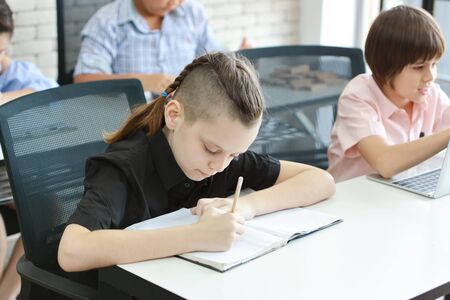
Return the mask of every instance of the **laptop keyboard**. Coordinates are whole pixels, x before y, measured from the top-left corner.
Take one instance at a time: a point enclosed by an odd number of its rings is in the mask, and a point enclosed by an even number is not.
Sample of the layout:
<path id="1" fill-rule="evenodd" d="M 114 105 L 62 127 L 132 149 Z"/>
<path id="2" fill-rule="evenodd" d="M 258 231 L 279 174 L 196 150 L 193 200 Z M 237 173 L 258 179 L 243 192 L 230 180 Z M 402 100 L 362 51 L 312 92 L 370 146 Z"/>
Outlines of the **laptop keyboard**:
<path id="1" fill-rule="evenodd" d="M 427 193 L 434 192 L 437 186 L 438 181 L 441 169 L 438 169 L 430 172 L 425 173 L 408 178 L 392 182 L 392 183 L 423 193 Z"/>

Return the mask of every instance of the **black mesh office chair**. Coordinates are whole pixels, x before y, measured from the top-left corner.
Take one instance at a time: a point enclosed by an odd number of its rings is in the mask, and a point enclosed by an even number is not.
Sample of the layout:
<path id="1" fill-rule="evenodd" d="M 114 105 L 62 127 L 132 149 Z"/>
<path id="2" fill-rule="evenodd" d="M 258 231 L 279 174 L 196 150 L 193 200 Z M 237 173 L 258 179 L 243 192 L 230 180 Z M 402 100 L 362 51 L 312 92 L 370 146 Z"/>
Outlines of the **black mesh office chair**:
<path id="1" fill-rule="evenodd" d="M 64 272 L 57 265 L 57 250 L 60 238 L 68 219 L 75 209 L 82 196 L 85 161 L 87 157 L 103 152 L 107 146 L 102 139 L 102 133 L 116 130 L 129 114 L 131 107 L 145 102 L 142 86 L 138 80 L 121 80 L 101 81 L 63 86 L 21 97 L 0 107 L 0 138 L 17 211 L 25 252 L 17 267 L 22 280 L 21 299 L 49 299 L 55 296 L 54 292 L 77 299 L 95 299 L 96 291 L 67 279 Z"/>
<path id="2" fill-rule="evenodd" d="M 330 140 L 330 132 L 335 119 L 337 103 L 341 92 L 349 80 L 357 75 L 365 72 L 365 66 L 362 51 L 356 48 L 348 48 L 321 46 L 307 46 L 295 45 L 264 48 L 256 48 L 244 50 L 237 52 L 253 61 L 259 75 L 267 105 L 267 111 L 259 134 L 251 149 L 258 152 L 268 153 L 278 158 L 296 161 L 311 164 L 325 169 L 328 165 L 326 153 Z"/>
<path id="3" fill-rule="evenodd" d="M 57 10 L 57 30 L 58 52 L 58 80 L 59 84 L 68 84 L 73 82 L 73 73 L 80 48 L 81 42 L 81 38 L 80 34 L 84 26 L 93 14 L 101 7 L 114 0 L 94 0 L 84 1 L 62 0 L 57 0 L 56 4 Z"/>

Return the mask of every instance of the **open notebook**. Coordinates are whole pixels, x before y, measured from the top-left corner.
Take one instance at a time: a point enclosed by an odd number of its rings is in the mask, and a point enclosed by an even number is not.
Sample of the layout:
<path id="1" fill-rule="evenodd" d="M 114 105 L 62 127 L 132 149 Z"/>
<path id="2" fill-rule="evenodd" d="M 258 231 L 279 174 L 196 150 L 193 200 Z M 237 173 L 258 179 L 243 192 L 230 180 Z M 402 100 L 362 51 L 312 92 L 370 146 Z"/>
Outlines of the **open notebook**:
<path id="1" fill-rule="evenodd" d="M 338 223 L 342 221 L 342 219 L 323 213 L 311 210 L 299 208 L 294 208 L 259 216 L 245 223 L 246 229 L 245 233 L 237 240 L 230 250 L 222 252 L 192 252 L 179 255 L 180 257 L 214 269 L 223 272 L 231 268 L 263 255 L 286 245 L 290 240 L 304 236 Z M 192 215 L 188 209 L 183 208 L 172 213 L 131 225 L 126 229 L 137 230 L 157 229 L 192 224 L 198 222 L 198 216 Z"/>

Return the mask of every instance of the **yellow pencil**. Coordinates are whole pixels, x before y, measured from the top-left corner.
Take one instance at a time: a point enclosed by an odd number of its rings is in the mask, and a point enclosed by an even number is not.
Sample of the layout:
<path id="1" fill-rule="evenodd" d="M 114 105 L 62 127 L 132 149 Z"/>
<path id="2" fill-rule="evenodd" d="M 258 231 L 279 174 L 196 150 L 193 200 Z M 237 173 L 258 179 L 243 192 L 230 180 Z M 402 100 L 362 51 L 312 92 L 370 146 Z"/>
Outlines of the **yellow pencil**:
<path id="1" fill-rule="evenodd" d="M 235 193 L 231 211 L 233 214 L 235 211 L 235 210 L 239 196 L 240 192 L 243 182 L 243 178 L 241 175 L 238 179 L 238 180 Z"/>

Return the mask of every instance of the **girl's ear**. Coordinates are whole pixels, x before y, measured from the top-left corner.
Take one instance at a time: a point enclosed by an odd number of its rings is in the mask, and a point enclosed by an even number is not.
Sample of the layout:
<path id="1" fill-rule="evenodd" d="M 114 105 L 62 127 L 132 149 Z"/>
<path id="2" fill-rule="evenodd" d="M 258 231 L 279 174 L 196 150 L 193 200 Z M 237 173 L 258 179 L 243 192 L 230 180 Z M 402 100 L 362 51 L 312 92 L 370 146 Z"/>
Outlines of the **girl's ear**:
<path id="1" fill-rule="evenodd" d="M 175 100 L 171 100 L 166 104 L 164 112 L 165 122 L 165 123 L 168 129 L 172 130 L 176 128 L 182 122 L 183 118 L 183 107 L 181 103 L 179 101 Z"/>

